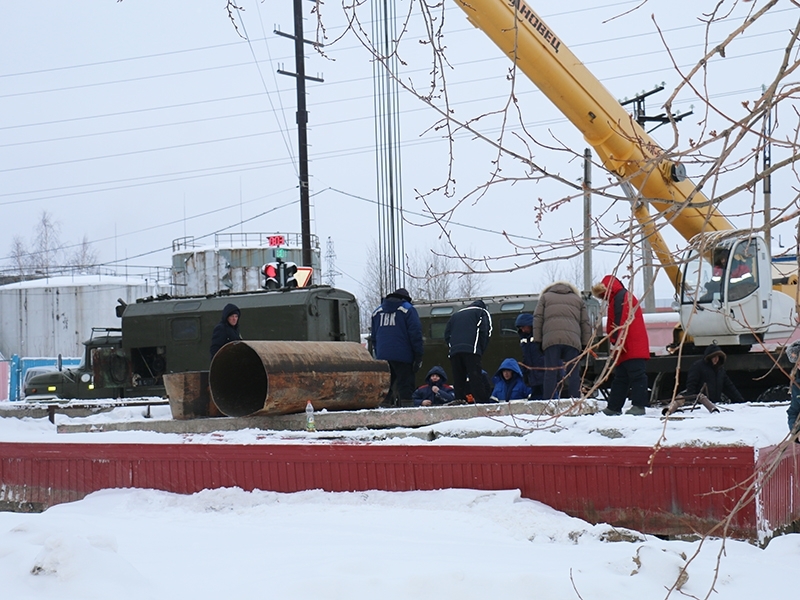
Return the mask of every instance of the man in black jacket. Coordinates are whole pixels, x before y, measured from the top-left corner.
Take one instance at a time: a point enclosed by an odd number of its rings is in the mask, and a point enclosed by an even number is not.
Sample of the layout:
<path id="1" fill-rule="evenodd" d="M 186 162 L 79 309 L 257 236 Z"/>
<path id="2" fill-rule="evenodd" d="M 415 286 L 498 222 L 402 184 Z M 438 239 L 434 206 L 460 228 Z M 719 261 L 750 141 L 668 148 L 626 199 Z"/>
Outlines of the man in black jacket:
<path id="1" fill-rule="evenodd" d="M 483 301 L 478 300 L 452 315 L 447 324 L 445 331 L 445 339 L 448 344 L 453 375 L 456 401 L 465 400 L 471 395 L 475 402 L 482 403 L 491 402 L 488 381 L 484 376 L 481 362 L 482 356 L 488 345 L 492 329 L 491 317 Z"/>
<path id="2" fill-rule="evenodd" d="M 224 307 L 220 321 L 215 327 L 212 334 L 212 339 L 210 349 L 210 358 L 213 359 L 216 353 L 227 343 L 233 341 L 237 341 L 242 339 L 238 329 L 238 323 L 240 314 L 240 310 L 235 304 L 229 303 Z"/>
<path id="3" fill-rule="evenodd" d="M 686 391 L 688 395 L 694 395 L 698 393 L 703 393 L 715 404 L 720 403 L 723 392 L 731 402 L 746 402 L 743 397 L 727 374 L 723 366 L 727 355 L 715 344 L 711 344 L 706 348 L 703 359 L 698 360 L 690 366 L 687 380 Z"/>

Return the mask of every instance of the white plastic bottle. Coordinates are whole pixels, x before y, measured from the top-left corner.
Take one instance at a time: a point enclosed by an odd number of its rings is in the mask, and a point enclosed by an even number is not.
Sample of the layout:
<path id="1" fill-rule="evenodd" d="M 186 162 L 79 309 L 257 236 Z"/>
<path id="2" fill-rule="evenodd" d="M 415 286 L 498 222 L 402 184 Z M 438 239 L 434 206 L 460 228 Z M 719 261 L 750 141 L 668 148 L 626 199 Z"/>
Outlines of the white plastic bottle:
<path id="1" fill-rule="evenodd" d="M 310 432 L 316 432 L 315 422 L 314 409 L 312 404 L 310 400 L 307 403 L 305 410 L 306 416 L 306 430 Z"/>

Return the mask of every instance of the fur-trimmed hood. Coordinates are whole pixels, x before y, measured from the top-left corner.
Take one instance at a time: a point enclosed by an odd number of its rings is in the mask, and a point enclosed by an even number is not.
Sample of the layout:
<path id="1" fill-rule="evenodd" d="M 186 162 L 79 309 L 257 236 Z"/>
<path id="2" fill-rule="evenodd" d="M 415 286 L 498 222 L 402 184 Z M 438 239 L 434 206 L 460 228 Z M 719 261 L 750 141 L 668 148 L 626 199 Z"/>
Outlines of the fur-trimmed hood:
<path id="1" fill-rule="evenodd" d="M 566 281 L 557 281 L 552 283 L 547 286 L 542 290 L 541 294 L 548 292 L 560 293 L 561 294 L 573 293 L 580 296 L 580 292 L 576 286 L 570 282 Z"/>
<path id="2" fill-rule="evenodd" d="M 704 360 L 710 364 L 711 360 L 714 356 L 719 357 L 718 366 L 722 366 L 726 359 L 726 355 L 724 351 L 716 344 L 711 344 L 705 349 L 704 354 Z"/>

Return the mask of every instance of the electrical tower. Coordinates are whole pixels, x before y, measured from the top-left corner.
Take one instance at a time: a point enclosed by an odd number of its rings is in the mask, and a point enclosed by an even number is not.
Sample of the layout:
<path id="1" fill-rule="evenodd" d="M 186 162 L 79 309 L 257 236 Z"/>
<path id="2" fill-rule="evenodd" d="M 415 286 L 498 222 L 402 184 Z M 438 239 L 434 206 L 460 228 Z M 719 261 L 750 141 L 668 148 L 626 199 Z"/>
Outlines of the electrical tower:
<path id="1" fill-rule="evenodd" d="M 335 263 L 336 255 L 334 249 L 334 244 L 332 239 L 330 236 L 327 238 L 325 258 L 325 283 L 335 288 L 336 282 L 336 277 L 342 275 L 342 273 L 336 270 Z"/>
<path id="2" fill-rule="evenodd" d="M 675 123 L 692 114 L 691 108 L 688 112 L 667 114 L 662 112 L 655 116 L 646 115 L 645 99 L 650 96 L 663 90 L 665 84 L 660 84 L 650 91 L 641 93 L 630 99 L 620 102 L 621 106 L 633 104 L 633 117 L 644 131 L 647 123 L 658 123 L 648 133 L 667 123 Z M 655 312 L 656 308 L 655 297 L 655 291 L 653 286 L 654 272 L 652 249 L 648 239 L 644 237 L 642 247 L 643 269 L 643 286 L 644 290 L 642 301 L 645 312 Z M 627 182 L 621 186 L 634 207 L 639 202 L 647 203 L 648 199 L 643 197 Z"/>

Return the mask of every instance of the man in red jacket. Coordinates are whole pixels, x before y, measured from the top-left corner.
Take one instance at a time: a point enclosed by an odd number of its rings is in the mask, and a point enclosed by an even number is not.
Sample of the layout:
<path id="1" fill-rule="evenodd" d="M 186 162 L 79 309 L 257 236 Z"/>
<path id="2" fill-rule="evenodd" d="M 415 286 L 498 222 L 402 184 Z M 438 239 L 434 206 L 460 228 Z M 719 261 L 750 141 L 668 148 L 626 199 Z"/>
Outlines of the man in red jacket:
<path id="1" fill-rule="evenodd" d="M 625 413 L 638 416 L 644 415 L 649 404 L 645 361 L 650 357 L 648 336 L 638 300 L 623 285 L 615 276 L 608 275 L 592 288 L 592 295 L 608 303 L 606 330 L 612 348 L 611 357 L 614 377 L 609 395 L 607 408 L 601 412 L 612 417 L 620 414 L 628 396 L 633 406 Z"/>

